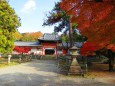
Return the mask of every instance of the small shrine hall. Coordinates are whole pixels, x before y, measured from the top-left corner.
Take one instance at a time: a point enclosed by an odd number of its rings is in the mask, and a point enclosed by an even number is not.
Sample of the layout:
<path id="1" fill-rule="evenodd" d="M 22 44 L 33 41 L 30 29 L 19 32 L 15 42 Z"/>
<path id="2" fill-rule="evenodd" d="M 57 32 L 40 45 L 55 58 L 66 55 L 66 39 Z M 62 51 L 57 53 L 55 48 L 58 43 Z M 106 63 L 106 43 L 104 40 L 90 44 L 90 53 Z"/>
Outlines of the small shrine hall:
<path id="1" fill-rule="evenodd" d="M 27 53 L 33 53 L 39 55 L 39 54 L 42 55 L 57 55 L 58 51 L 58 47 L 61 42 L 61 40 L 58 35 L 59 34 L 54 34 L 46 33 L 42 36 L 44 37 L 39 38 L 38 41 L 34 42 L 29 42 L 17 41 L 15 42 L 15 46 L 22 47 L 29 47 L 32 49 Z"/>

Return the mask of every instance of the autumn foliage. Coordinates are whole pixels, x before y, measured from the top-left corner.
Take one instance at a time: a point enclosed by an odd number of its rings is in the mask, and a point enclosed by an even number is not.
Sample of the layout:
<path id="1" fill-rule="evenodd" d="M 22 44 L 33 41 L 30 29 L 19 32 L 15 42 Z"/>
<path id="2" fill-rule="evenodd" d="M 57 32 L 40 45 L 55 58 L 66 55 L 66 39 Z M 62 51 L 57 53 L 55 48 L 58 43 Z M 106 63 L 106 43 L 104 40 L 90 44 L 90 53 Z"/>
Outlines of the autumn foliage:
<path id="1" fill-rule="evenodd" d="M 35 41 L 39 38 L 43 36 L 43 33 L 39 31 L 38 32 L 34 32 L 28 33 L 29 32 L 25 33 L 22 33 L 22 38 L 19 40 L 24 41 Z"/>
<path id="2" fill-rule="evenodd" d="M 25 46 L 27 47 L 23 47 L 16 46 L 14 47 L 14 51 L 15 51 L 19 53 L 28 53 L 31 49 L 32 48 Z"/>
<path id="3" fill-rule="evenodd" d="M 115 1 L 113 0 L 61 0 L 61 2 L 60 7 L 64 10 L 65 10 L 67 14 L 72 16 L 71 20 L 70 20 L 73 24 L 74 22 L 78 24 L 78 28 L 80 31 L 80 33 L 88 38 L 88 40 L 87 40 L 90 44 L 87 43 L 82 46 L 85 48 L 81 50 L 83 51 L 87 50 L 92 51 L 93 51 L 97 49 L 97 50 L 103 48 L 109 49 L 113 51 L 114 53 L 115 51 L 115 24 L 114 26 L 115 22 Z M 96 45 L 96 48 L 95 48 L 91 48 L 94 44 Z M 92 49 L 88 49 L 88 48 L 88 45 L 90 48 Z"/>
<path id="4" fill-rule="evenodd" d="M 39 38 L 43 36 L 43 33 L 39 31 L 37 32 L 29 32 L 31 33 L 28 32 L 24 33 L 20 33 L 17 31 L 14 33 L 13 34 L 15 41 L 35 41 Z"/>
<path id="5" fill-rule="evenodd" d="M 96 54 L 94 53 L 97 49 L 98 48 L 97 45 L 89 42 L 85 42 L 87 43 L 83 43 L 83 45 L 81 49 L 81 54 L 84 56 L 91 56 Z"/>

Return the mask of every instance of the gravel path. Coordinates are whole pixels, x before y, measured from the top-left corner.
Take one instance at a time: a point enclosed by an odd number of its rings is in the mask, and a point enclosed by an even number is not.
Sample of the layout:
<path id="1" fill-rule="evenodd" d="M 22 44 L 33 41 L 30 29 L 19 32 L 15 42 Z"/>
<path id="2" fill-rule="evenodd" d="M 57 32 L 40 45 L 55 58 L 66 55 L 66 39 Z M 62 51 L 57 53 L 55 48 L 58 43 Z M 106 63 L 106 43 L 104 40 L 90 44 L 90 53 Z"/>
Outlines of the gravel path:
<path id="1" fill-rule="evenodd" d="M 57 73 L 57 67 L 55 63 L 57 62 L 50 60 L 34 60 L 34 61 L 26 63 L 21 64 L 16 66 L 13 66 L 5 68 L 1 68 L 0 71 L 0 86 L 115 86 L 114 84 L 102 82 L 96 79 L 80 78 L 82 77 L 72 76 L 67 76 L 61 75 Z"/>

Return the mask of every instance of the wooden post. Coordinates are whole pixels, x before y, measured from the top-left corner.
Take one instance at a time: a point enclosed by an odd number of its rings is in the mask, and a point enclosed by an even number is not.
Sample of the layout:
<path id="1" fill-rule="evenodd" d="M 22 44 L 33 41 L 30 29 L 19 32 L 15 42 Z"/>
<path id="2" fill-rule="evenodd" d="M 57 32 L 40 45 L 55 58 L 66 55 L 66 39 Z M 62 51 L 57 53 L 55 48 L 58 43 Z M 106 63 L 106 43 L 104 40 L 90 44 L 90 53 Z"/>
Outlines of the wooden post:
<path id="1" fill-rule="evenodd" d="M 56 60 L 58 58 L 57 51 L 57 46 L 56 49 Z"/>
<path id="2" fill-rule="evenodd" d="M 44 54 L 44 47 L 42 47 L 42 53 L 41 60 Z"/>

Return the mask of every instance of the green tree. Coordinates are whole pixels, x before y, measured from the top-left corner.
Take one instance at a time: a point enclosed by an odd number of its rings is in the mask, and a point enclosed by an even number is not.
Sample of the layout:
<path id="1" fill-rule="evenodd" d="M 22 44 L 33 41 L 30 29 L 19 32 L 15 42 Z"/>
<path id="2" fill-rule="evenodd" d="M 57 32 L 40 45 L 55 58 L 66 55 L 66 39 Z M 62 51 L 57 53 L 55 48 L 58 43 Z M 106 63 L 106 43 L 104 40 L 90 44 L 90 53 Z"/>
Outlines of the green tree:
<path id="1" fill-rule="evenodd" d="M 8 53 L 12 52 L 12 51 L 14 47 L 14 39 L 13 34 L 16 30 L 16 28 L 20 26 L 19 18 L 18 17 L 15 12 L 10 6 L 6 0 L 0 0 L 0 52 L 3 53 Z"/>
<path id="2" fill-rule="evenodd" d="M 54 30 L 54 32 L 60 32 L 65 29 L 65 31 L 69 30 L 68 26 L 69 28 L 69 20 L 70 16 L 69 16 L 64 12 L 66 11 L 63 11 L 60 7 L 60 2 L 56 2 L 58 3 L 55 3 L 55 5 L 51 12 L 50 11 L 48 15 L 47 13 L 47 16 L 45 20 L 44 21 L 43 26 L 45 26 L 50 25 L 48 26 L 53 25 L 55 25 Z M 59 23 L 58 24 L 58 25 L 55 24 Z"/>
<path id="3" fill-rule="evenodd" d="M 73 38 L 74 42 L 83 42 L 87 41 L 87 38 L 86 37 L 81 35 L 77 29 L 74 29 L 73 32 Z"/>
<path id="4" fill-rule="evenodd" d="M 56 26 L 54 28 L 54 32 L 62 32 L 62 30 L 64 34 L 68 32 L 69 31 L 70 46 L 70 48 L 73 44 L 73 31 L 72 26 L 73 28 L 72 24 L 73 25 L 70 20 L 71 16 L 67 15 L 65 11 L 63 11 L 60 7 L 60 2 L 59 2 L 55 4 L 55 6 L 51 12 L 49 12 L 49 16 L 48 14 L 47 18 L 43 24 L 44 25 L 55 25 L 56 23 Z"/>
<path id="5" fill-rule="evenodd" d="M 64 34 L 61 36 L 62 42 L 63 47 L 67 49 L 69 49 L 69 44 L 70 40 L 69 39 L 69 35 L 65 34 Z M 65 42 L 67 46 L 64 46 L 63 42 L 64 44 Z"/>
<path id="6" fill-rule="evenodd" d="M 51 25 L 55 25 L 54 30 L 54 32 L 62 32 L 63 31 L 62 41 L 66 42 L 66 43 L 70 42 L 72 47 L 73 43 L 73 41 L 76 42 L 83 42 L 85 37 L 80 34 L 78 34 L 78 32 L 76 30 L 78 25 L 75 23 L 71 23 L 70 18 L 72 16 L 67 15 L 65 11 L 60 8 L 60 2 L 59 2 L 57 3 L 56 3 L 54 8 L 53 8 L 51 12 L 48 13 L 50 14 L 48 14 L 46 19 L 43 24 L 43 26 Z M 69 30 L 69 35 L 68 33 Z"/>

